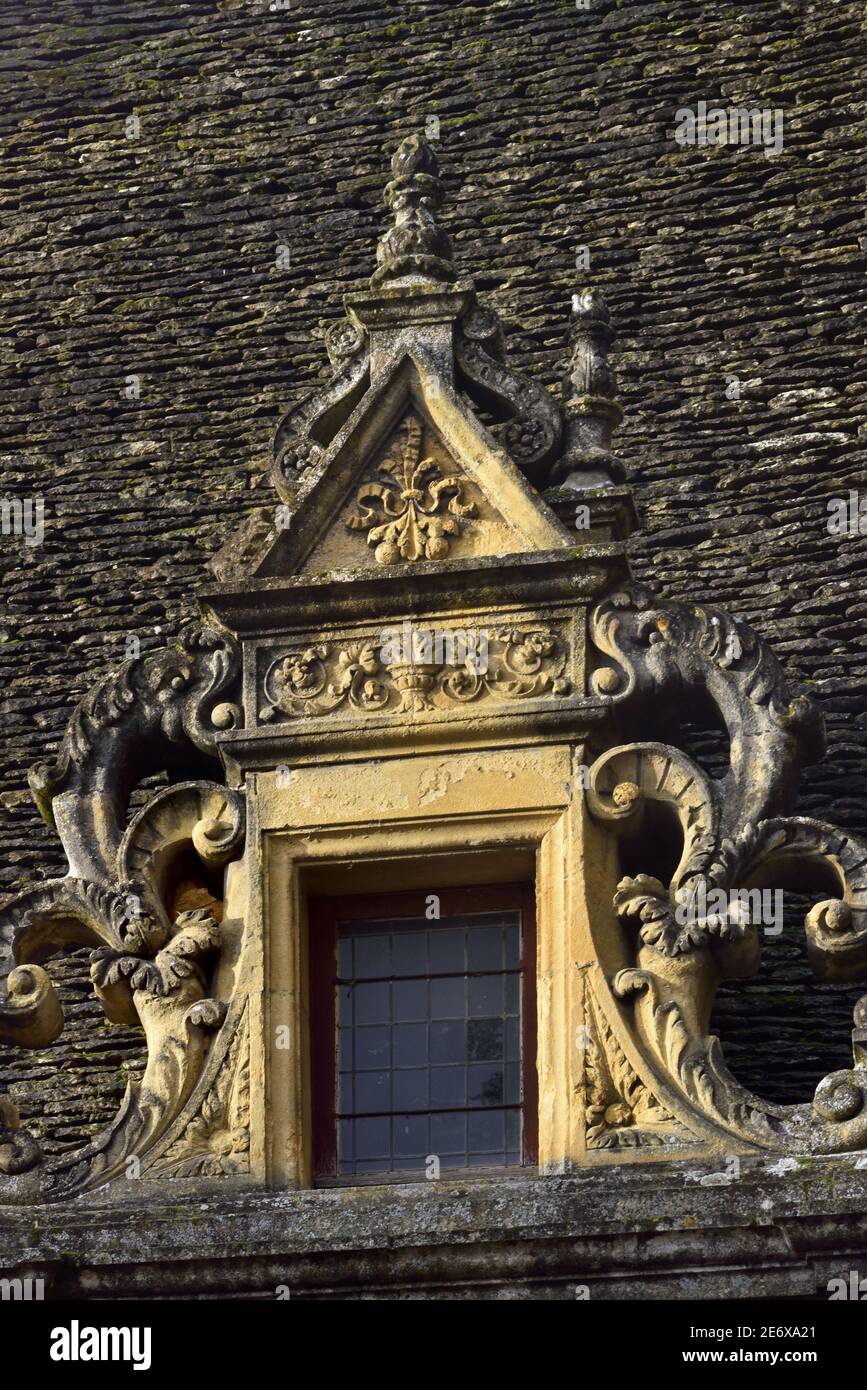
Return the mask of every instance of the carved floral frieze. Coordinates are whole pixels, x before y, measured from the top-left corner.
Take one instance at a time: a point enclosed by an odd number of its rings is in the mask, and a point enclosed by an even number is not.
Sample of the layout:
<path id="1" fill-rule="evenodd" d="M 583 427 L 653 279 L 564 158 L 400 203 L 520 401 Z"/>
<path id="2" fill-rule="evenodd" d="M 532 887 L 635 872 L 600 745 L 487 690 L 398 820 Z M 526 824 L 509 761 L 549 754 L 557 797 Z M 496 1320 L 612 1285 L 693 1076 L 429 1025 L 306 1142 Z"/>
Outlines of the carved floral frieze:
<path id="1" fill-rule="evenodd" d="M 264 703 L 259 712 L 264 723 L 292 718 L 326 716 L 336 711 L 391 714 L 424 713 L 487 700 L 514 701 L 542 698 L 566 698 L 574 688 L 568 674 L 570 647 L 568 637 L 550 625 L 522 625 L 463 630 L 415 630 L 408 641 L 395 629 L 353 642 L 323 641 L 282 654 L 267 667 L 263 682 Z"/>

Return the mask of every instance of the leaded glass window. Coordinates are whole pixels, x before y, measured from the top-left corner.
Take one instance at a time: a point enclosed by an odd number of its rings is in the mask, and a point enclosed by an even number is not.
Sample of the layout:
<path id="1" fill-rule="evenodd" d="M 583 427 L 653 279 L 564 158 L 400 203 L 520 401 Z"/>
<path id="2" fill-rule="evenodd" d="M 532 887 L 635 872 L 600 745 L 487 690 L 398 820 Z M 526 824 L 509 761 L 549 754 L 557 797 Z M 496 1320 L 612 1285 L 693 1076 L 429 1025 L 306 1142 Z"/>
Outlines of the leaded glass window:
<path id="1" fill-rule="evenodd" d="M 433 1171 L 513 1167 L 532 1161 L 533 1125 L 525 1121 L 535 1076 L 532 1037 L 533 934 L 530 895 L 515 887 L 453 891 L 432 898 L 443 906 L 439 919 L 408 909 L 412 895 L 352 900 L 325 900 L 314 915 L 313 932 L 322 934 L 315 956 L 331 977 L 318 980 L 318 1001 L 328 1017 L 319 1031 L 320 1047 L 334 1046 L 334 1064 L 315 1067 L 314 1084 L 327 1087 L 327 1097 L 319 1097 L 322 1170 L 341 1180 L 383 1174 L 418 1174 Z"/>

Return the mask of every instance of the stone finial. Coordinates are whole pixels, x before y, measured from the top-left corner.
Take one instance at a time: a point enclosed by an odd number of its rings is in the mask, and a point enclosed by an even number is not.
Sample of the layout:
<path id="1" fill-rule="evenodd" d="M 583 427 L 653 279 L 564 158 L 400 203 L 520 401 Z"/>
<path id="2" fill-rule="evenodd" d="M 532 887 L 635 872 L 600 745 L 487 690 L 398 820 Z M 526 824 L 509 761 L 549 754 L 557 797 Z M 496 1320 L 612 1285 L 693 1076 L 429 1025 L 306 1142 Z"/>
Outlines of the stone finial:
<path id="1" fill-rule="evenodd" d="M 617 387 L 616 375 L 608 360 L 608 349 L 614 336 L 608 307 L 602 292 L 589 288 L 574 296 L 570 325 L 572 356 L 569 371 L 563 380 L 564 400 L 567 406 L 579 407 L 587 425 L 595 424 L 600 447 L 609 448 L 613 431 L 622 418 L 622 411 L 616 403 Z"/>
<path id="2" fill-rule="evenodd" d="M 450 238 L 437 224 L 435 215 L 443 200 L 444 188 L 438 176 L 438 164 L 433 150 L 423 133 L 406 138 L 394 154 L 391 163 L 393 177 L 386 187 L 385 200 L 394 215 L 394 223 L 379 241 L 377 249 L 378 268 L 371 278 L 371 287 L 376 288 L 390 282 L 411 280 L 450 284 L 455 279 L 456 271 L 451 259 L 452 247 Z"/>
<path id="3" fill-rule="evenodd" d="M 597 472 L 601 470 L 613 478 L 622 477 L 622 467 L 611 453 L 612 435 L 622 419 L 622 411 L 616 400 L 617 390 L 616 374 L 608 361 L 608 349 L 614 336 L 608 307 L 602 292 L 589 288 L 573 296 L 570 324 L 572 355 L 569 369 L 562 379 L 563 397 L 569 423 L 569 446 L 557 471 L 561 478 L 573 470 Z"/>

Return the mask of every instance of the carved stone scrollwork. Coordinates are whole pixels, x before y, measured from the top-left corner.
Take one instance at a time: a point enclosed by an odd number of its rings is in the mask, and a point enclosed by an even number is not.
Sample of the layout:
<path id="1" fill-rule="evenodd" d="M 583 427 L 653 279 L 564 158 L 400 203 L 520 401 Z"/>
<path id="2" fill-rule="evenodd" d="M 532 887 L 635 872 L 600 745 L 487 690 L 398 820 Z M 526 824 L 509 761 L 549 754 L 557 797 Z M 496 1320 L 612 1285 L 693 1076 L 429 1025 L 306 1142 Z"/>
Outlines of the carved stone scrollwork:
<path id="1" fill-rule="evenodd" d="M 91 980 L 109 1021 L 142 1026 L 149 1054 L 141 1083 L 130 1083 L 120 1112 L 109 1129 L 81 1149 L 41 1165 L 38 1146 L 19 1130 L 14 1106 L 3 1100 L 0 1119 L 0 1172 L 12 1176 L 33 1168 L 27 1199 L 54 1200 L 111 1180 L 143 1157 L 182 1110 L 198 1078 L 214 1030 L 220 1026 L 226 1006 L 208 993 L 213 964 L 220 948 L 219 906 L 176 911 L 171 898 L 176 866 L 199 864 L 204 875 L 212 874 L 240 853 L 244 835 L 244 802 L 238 793 L 210 781 L 183 782 L 158 793 L 125 827 L 131 792 L 144 774 L 198 761 L 215 766 L 216 733 L 240 722 L 240 710 L 230 699 L 240 671 L 235 643 L 217 630 L 193 623 L 184 629 L 175 648 L 127 663 L 117 675 L 102 680 L 75 710 L 54 764 L 35 767 L 29 780 L 43 815 L 58 830 L 69 860 L 70 875 L 25 889 L 0 912 L 0 985 L 5 980 L 6 998 L 0 1005 L 0 1037 L 28 1046 L 44 1046 L 58 1038 L 63 1016 L 50 979 L 41 964 L 69 946 L 91 946 Z M 19 1199 L 20 1188 L 7 1192 L 0 1182 L 0 1201 Z M 213 902 L 205 885 L 200 895 Z"/>
<path id="2" fill-rule="evenodd" d="M 583 1057 L 585 1074 L 586 1142 L 589 1149 L 617 1150 L 650 1147 L 676 1146 L 688 1142 L 691 1137 L 670 1111 L 661 1104 L 631 1066 L 601 1009 L 589 1002 L 590 992 L 585 987 L 585 1013 L 593 1027 L 585 1026 Z"/>
<path id="3" fill-rule="evenodd" d="M 264 675 L 261 719 L 266 722 L 288 717 L 328 715 L 342 708 L 359 712 L 396 714 L 446 708 L 491 697 L 506 701 L 544 697 L 565 698 L 573 688 L 566 672 L 570 650 L 566 639 L 549 626 L 521 626 L 474 631 L 472 644 L 461 634 L 415 630 L 416 645 L 401 653 L 402 640 L 396 628 L 393 642 L 383 638 L 344 643 L 324 642 L 289 653 L 272 662 Z"/>
<path id="4" fill-rule="evenodd" d="M 260 717 L 267 721 L 279 713 L 290 715 L 305 713 L 327 714 L 346 703 L 359 710 L 382 709 L 388 702 L 388 690 L 380 677 L 386 673 L 378 657 L 375 642 L 348 643 L 337 651 L 333 644 L 324 642 L 287 655 L 271 666 L 265 677 L 264 692 L 271 702 L 262 709 Z"/>
<path id="5" fill-rule="evenodd" d="M 369 354 L 366 336 L 362 327 L 344 319 L 326 332 L 326 346 L 335 369 L 335 376 L 324 390 L 309 393 L 300 403 L 281 418 L 272 441 L 272 481 L 283 502 L 293 502 L 300 481 L 317 467 L 327 447 L 369 385 Z"/>
<path id="6" fill-rule="evenodd" d="M 21 1128 L 18 1108 L 11 1099 L 5 1096 L 0 1096 L 0 1175 L 17 1176 L 33 1169 L 42 1160 L 42 1151 L 38 1143 L 28 1131 Z"/>
<path id="7" fill-rule="evenodd" d="M 42 1197 L 66 1195 L 115 1175 L 126 1158 L 141 1154 L 182 1105 L 197 1074 L 207 1043 L 207 1031 L 219 1023 L 223 1006 L 205 997 L 205 963 L 219 949 L 219 927 L 203 910 L 179 914 L 161 950 L 162 930 L 154 931 L 152 921 L 128 918 L 127 896 L 69 878 L 19 896 L 2 915 L 0 929 L 7 926 L 10 916 L 19 919 L 11 938 L 15 958 L 26 961 L 33 955 L 45 960 L 65 945 L 94 945 L 91 973 L 95 991 L 110 1022 L 142 1024 L 148 1044 L 148 1063 L 140 1086 L 131 1083 L 121 1111 L 107 1134 L 73 1154 L 47 1164 L 42 1177 Z M 10 973 L 11 981 L 22 970 L 34 970 L 29 963 Z"/>
<path id="8" fill-rule="evenodd" d="M 83 1149 L 46 1164 L 46 1198 L 65 1197 L 124 1175 L 132 1158 L 134 1176 L 143 1157 L 185 1105 L 201 1070 L 212 1032 L 222 1023 L 226 1005 L 206 996 L 208 958 L 218 952 L 221 936 L 216 922 L 202 909 L 178 915 L 167 946 L 150 960 L 128 954 L 124 949 L 100 949 L 92 955 L 91 975 L 96 993 L 111 1022 L 142 1023 L 148 1047 L 148 1061 L 140 1084 L 130 1083 L 115 1123 Z"/>
<path id="9" fill-rule="evenodd" d="M 75 709 L 54 764 L 38 764 L 29 774 L 30 787 L 42 815 L 61 837 L 72 875 L 107 882 L 114 875 L 116 853 L 122 839 L 126 808 L 133 787 L 145 776 L 201 754 L 203 768 L 216 757 L 216 733 L 240 723 L 240 707 L 225 698 L 239 678 L 240 660 L 237 646 L 227 634 L 196 622 L 182 629 L 176 645 L 158 653 L 129 660 L 117 672 L 99 682 Z"/>
<path id="10" fill-rule="evenodd" d="M 158 897 L 165 889 L 164 867 L 188 840 L 203 863 L 210 868 L 220 868 L 235 857 L 243 840 L 244 828 L 243 803 L 239 797 L 218 784 L 202 782 L 179 783 L 155 795 L 131 822 L 118 849 L 118 873 L 122 879 L 149 879 Z"/>
<path id="11" fill-rule="evenodd" d="M 60 1035 L 63 1025 L 63 1014 L 48 976 L 40 966 L 29 964 L 11 969 L 5 979 L 6 999 L 0 1001 L 0 1039 L 26 1047 L 36 1048 L 47 1046 Z"/>
<path id="12" fill-rule="evenodd" d="M 49 977 L 39 965 L 22 965 L 10 970 L 5 979 L 5 999 L 0 995 L 0 1042 L 12 1042 L 19 1046 L 36 1048 L 48 1045 L 60 1035 L 63 1027 L 63 1014 Z M 27 1131 L 21 1129 L 18 1109 L 10 1098 L 0 1095 L 0 1174 L 17 1175 L 34 1167 L 41 1159 L 41 1148 Z"/>
<path id="13" fill-rule="evenodd" d="M 206 996 L 210 967 L 221 945 L 218 922 L 204 908 L 181 912 L 170 921 L 162 895 L 171 864 L 182 852 L 197 851 L 208 868 L 238 853 L 243 837 L 243 804 L 237 794 L 204 782 L 166 791 L 134 819 L 118 855 L 119 870 L 136 863 L 140 879 L 119 879 L 116 888 L 72 878 L 53 881 L 17 896 L 0 917 L 0 934 L 5 933 L 11 948 L 10 958 L 24 963 L 10 973 L 11 990 L 22 971 L 36 972 L 41 986 L 44 973 L 34 964 L 68 945 L 92 945 L 91 979 L 109 1021 L 143 1026 L 149 1055 L 142 1083 L 130 1084 L 123 1106 L 111 1128 L 83 1149 L 45 1164 L 40 1195 L 46 1200 L 84 1190 L 120 1174 L 130 1157 L 139 1161 L 183 1107 L 200 1072 L 211 1032 L 221 1023 L 225 1005 Z M 41 1038 L 53 1041 L 46 1022 Z M 50 999 L 54 993 L 45 975 L 45 989 Z"/>
<path id="14" fill-rule="evenodd" d="M 228 1018 L 222 1032 L 227 1035 L 223 1047 L 214 1047 L 214 1054 L 201 1078 L 200 1087 L 208 1087 L 199 1105 L 191 1098 L 192 1119 L 178 1121 L 159 1147 L 159 1152 L 148 1160 L 146 1170 L 147 1177 L 238 1176 L 248 1172 L 250 1165 L 250 1064 L 249 1010 L 243 1004 L 240 1019 L 232 1030 Z"/>
<path id="15" fill-rule="evenodd" d="M 502 361 L 502 335 L 496 315 L 486 310 L 467 315 L 458 326 L 455 338 L 455 361 L 469 393 L 504 421 L 503 444 L 517 464 L 537 486 L 547 481 L 549 466 L 560 445 L 563 428 L 561 411 L 556 401 L 542 386 L 511 371 Z"/>
<path id="16" fill-rule="evenodd" d="M 735 858 L 742 864 L 741 873 L 754 885 L 763 886 L 768 883 L 810 881 L 810 869 L 831 877 L 839 886 L 840 897 L 820 900 L 805 918 L 808 957 L 816 977 L 823 981 L 848 981 L 863 978 L 867 956 L 867 847 L 862 841 L 812 818 L 793 816 L 761 821 L 754 832 L 748 827 L 736 843 Z"/>
<path id="17" fill-rule="evenodd" d="M 478 683 L 468 678 L 479 674 L 473 671 L 458 670 L 444 681 L 444 689 L 455 700 L 472 700 L 484 689 L 507 700 L 529 698 L 550 693 L 554 698 L 570 694 L 571 684 L 564 674 L 568 656 L 568 648 L 564 640 L 552 629 L 540 625 L 536 627 L 501 628 L 493 630 L 490 636 L 495 645 L 496 660 L 480 678 Z"/>
<path id="18" fill-rule="evenodd" d="M 612 900 L 635 964 L 616 973 L 611 982 L 643 1052 L 667 1078 L 667 1097 L 681 1120 L 698 1117 L 749 1145 L 798 1152 L 854 1148 L 867 1143 L 863 1058 L 856 1053 L 855 1069 L 823 1079 L 810 1106 L 771 1106 L 744 1089 L 727 1070 L 718 1039 L 707 1033 L 717 984 L 756 972 L 772 888 L 809 887 L 811 882 L 837 882 L 840 897 L 821 900 L 806 917 L 808 957 L 820 980 L 850 980 L 867 977 L 867 845 L 818 821 L 789 815 L 800 763 L 822 747 L 821 721 L 806 699 L 790 697 L 780 668 L 766 646 L 745 626 L 713 610 L 655 603 L 646 590 L 635 589 L 614 596 L 595 611 L 591 626 L 596 647 L 618 664 L 596 670 L 593 687 L 607 695 L 627 726 L 648 699 L 676 710 L 686 697 L 713 705 L 730 735 L 729 766 L 723 778 L 710 778 L 680 749 L 663 743 L 633 743 L 612 748 L 598 759 L 589 773 L 588 802 L 591 813 L 640 853 L 646 816 L 664 816 L 679 826 L 681 854 L 666 883 L 649 872 L 622 878 Z"/>
<path id="19" fill-rule="evenodd" d="M 824 728 L 818 711 L 805 697 L 789 695 L 781 667 L 765 642 L 744 624 L 717 609 L 656 601 L 649 590 L 636 584 L 609 597 L 591 616 L 592 637 L 596 647 L 616 664 L 599 666 L 591 678 L 592 690 L 618 704 L 626 718 L 634 708 L 647 710 L 649 701 L 680 709 L 690 700 L 714 706 L 730 738 L 730 766 L 719 792 L 730 832 L 790 806 L 802 763 L 816 759 L 824 750 Z"/>

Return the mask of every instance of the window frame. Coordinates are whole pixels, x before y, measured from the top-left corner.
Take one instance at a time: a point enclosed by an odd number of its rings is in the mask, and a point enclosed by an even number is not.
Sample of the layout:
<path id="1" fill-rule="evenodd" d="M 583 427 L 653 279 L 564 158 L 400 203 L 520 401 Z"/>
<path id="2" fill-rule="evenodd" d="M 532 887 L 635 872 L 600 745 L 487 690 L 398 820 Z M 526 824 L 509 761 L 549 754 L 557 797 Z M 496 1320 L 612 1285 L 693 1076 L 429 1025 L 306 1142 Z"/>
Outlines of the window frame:
<path id="1" fill-rule="evenodd" d="M 522 1162 L 513 1166 L 449 1168 L 442 1175 L 461 1180 L 491 1174 L 521 1176 L 538 1165 L 538 1097 L 536 1000 L 537 940 L 534 885 L 509 883 L 377 893 L 312 897 L 308 899 L 308 929 L 311 1117 L 312 1121 L 312 1177 L 314 1186 L 355 1186 L 423 1181 L 426 1175 L 417 1169 L 374 1173 L 369 1175 L 339 1174 L 337 1167 L 337 1062 L 338 1038 L 336 996 L 338 923 L 394 917 L 425 917 L 426 902 L 433 893 L 439 898 L 441 919 L 472 912 L 521 911 L 521 982 Z"/>

